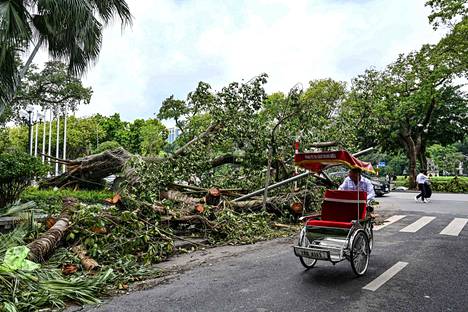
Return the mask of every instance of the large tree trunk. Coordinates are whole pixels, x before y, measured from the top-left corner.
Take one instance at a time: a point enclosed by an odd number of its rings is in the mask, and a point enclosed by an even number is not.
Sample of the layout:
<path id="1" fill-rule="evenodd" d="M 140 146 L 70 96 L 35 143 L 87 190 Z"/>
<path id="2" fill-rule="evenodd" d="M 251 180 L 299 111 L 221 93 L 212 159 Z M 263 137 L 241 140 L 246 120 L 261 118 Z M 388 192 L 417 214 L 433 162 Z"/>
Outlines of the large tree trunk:
<path id="1" fill-rule="evenodd" d="M 400 140 L 403 144 L 409 161 L 408 164 L 409 188 L 410 186 L 411 190 L 416 188 L 416 168 L 417 162 L 416 164 L 417 158 L 416 147 L 414 142 L 410 135 L 406 133 L 402 133 L 404 134 L 400 134 Z"/>
<path id="2" fill-rule="evenodd" d="M 130 158 L 132 155 L 123 148 L 119 148 L 114 150 L 104 152 L 99 154 L 87 156 L 83 158 L 79 158 L 75 160 L 63 160 L 55 159 L 56 162 L 63 163 L 66 165 L 67 171 L 58 176 L 50 178 L 41 184 L 41 187 L 60 187 L 91 184 L 98 185 L 102 184 L 101 180 L 109 175 L 121 172 L 125 164 Z M 54 157 L 46 156 L 50 158 Z"/>
<path id="3" fill-rule="evenodd" d="M 45 261 L 50 254 L 55 250 L 64 236 L 70 225 L 71 214 L 72 215 L 75 208 L 78 204 L 78 200 L 71 198 L 67 198 L 63 200 L 63 209 L 61 214 L 57 222 L 48 230 L 44 233 L 38 238 L 26 246 L 30 249 L 28 258 L 36 262 L 41 262 Z"/>

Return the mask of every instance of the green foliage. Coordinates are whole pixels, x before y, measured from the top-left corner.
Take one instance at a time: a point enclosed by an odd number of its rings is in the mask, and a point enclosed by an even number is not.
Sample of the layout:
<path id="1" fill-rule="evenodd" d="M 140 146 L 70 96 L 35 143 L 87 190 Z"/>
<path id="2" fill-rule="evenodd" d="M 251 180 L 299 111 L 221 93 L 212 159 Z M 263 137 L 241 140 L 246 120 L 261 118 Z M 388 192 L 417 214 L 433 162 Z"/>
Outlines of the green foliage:
<path id="1" fill-rule="evenodd" d="M 96 154 L 101 153 L 108 150 L 112 150 L 122 146 L 118 142 L 114 141 L 106 141 L 104 142 L 99 144 L 96 148 L 92 150 L 92 154 Z"/>
<path id="2" fill-rule="evenodd" d="M 7 153 L 0 154 L 0 209 L 18 200 L 21 193 L 31 182 L 35 177 L 39 177 L 45 174 L 48 168 L 42 164 L 40 159 L 31 156 L 25 153 L 20 152 L 16 152 L 11 154 Z"/>
<path id="3" fill-rule="evenodd" d="M 132 153 L 146 155 L 156 155 L 160 153 L 166 144 L 167 130 L 161 122 L 155 119 L 147 119 L 149 120 L 138 119 L 131 123 L 120 120 L 119 113 L 108 117 L 97 114 L 93 116 L 84 118 L 78 118 L 74 116 L 69 116 L 67 120 L 67 159 L 74 159 L 111 148 L 120 146 Z M 0 134 L 5 133 L 6 137 L 0 137 L 0 151 L 3 149 L 24 151 L 28 151 L 28 128 L 24 125 L 10 128 L 0 128 Z M 56 144 L 56 120 L 52 124 L 52 140 L 51 153 L 55 156 Z M 43 123 L 38 126 L 38 137 L 40 138 L 38 144 L 38 151 L 42 150 L 42 137 L 44 132 Z M 63 145 L 63 137 L 64 121 L 61 117 L 60 124 L 61 131 L 59 143 L 60 149 Z M 49 124 L 46 124 L 46 146 L 48 149 Z"/>
<path id="4" fill-rule="evenodd" d="M 78 190 L 76 191 L 68 189 L 54 190 L 49 189 L 43 190 L 31 187 L 26 189 L 21 195 L 20 197 L 22 201 L 34 201 L 39 206 L 37 207 L 50 214 L 59 213 L 62 209 L 63 199 L 69 197 L 74 197 L 83 203 L 90 204 L 103 203 L 105 199 L 110 198 L 115 194 L 109 191 L 94 191 Z"/>
<path id="5" fill-rule="evenodd" d="M 46 62 L 44 69 L 40 71 L 33 65 L 25 76 L 20 86 L 17 91 L 13 101 L 17 115 L 20 108 L 24 108 L 28 105 L 32 103 L 39 105 L 45 108 L 50 108 L 62 110 L 66 106 L 73 111 L 81 104 L 89 104 L 91 98 L 92 92 L 91 88 L 87 88 L 83 87 L 81 80 L 69 74 L 64 63 L 58 61 Z"/>
<path id="6" fill-rule="evenodd" d="M 75 214 L 74 219 L 76 225 L 71 233 L 68 234 L 67 240 L 70 242 L 78 242 L 83 243 L 90 255 L 100 263 L 108 265 L 127 259 L 147 264 L 158 262 L 167 257 L 173 250 L 173 244 L 172 239 L 162 232 L 158 220 L 160 216 L 150 209 L 134 210 L 123 210 L 116 207 L 111 207 L 104 210 L 102 205 L 93 205 L 81 209 Z M 104 233 L 95 229 L 106 229 Z"/>
<path id="7" fill-rule="evenodd" d="M 436 46 L 424 45 L 419 51 L 400 56 L 395 62 L 389 65 L 382 71 L 371 69 L 360 75 L 353 80 L 350 96 L 343 108 L 342 115 L 349 120 L 357 117 L 355 132 L 357 137 L 361 137 L 362 147 L 369 145 L 380 145 L 384 151 L 391 153 L 403 149 L 408 158 L 408 170 L 414 180 L 417 159 L 422 167 L 426 167 L 426 149 L 429 144 L 443 141 L 446 145 L 462 139 L 468 128 L 468 117 L 466 113 L 467 98 L 460 85 L 454 84 L 454 79 L 460 75 L 460 68 L 447 61 L 447 55 Z"/>
<path id="8" fill-rule="evenodd" d="M 428 0 L 425 5 L 431 7 L 432 11 L 428 18 L 429 18 L 429 22 L 433 24 L 435 30 L 442 24 L 448 25 L 452 24 L 456 18 L 463 17 L 468 15 L 468 7 L 465 0 Z"/>
<path id="9" fill-rule="evenodd" d="M 459 193 L 468 193 L 468 177 L 460 177 L 454 176 L 456 177 L 435 177 L 431 178 L 431 186 L 434 191 L 442 192 Z"/>
<path id="10" fill-rule="evenodd" d="M 145 161 L 141 156 L 135 156 L 127 161 L 125 170 L 127 178 L 121 183 L 122 192 L 127 199 L 151 203 L 157 201 L 160 196 L 160 192 L 166 189 L 168 185 L 174 182 L 176 174 L 174 165 L 169 159 L 155 159 Z"/>
<path id="11" fill-rule="evenodd" d="M 452 175 L 457 173 L 457 169 L 459 165 L 460 161 L 464 161 L 464 157 L 461 152 L 457 151 L 457 148 L 453 145 L 446 146 L 444 147 L 438 144 L 434 144 L 428 148 L 428 152 L 430 157 L 436 166 L 439 171 L 439 175 L 445 172 Z"/>
<path id="12" fill-rule="evenodd" d="M 13 231 L 6 234 L 0 234 L 0 277 L 0 310 L 5 311 L 36 311 L 42 308 L 52 308 L 57 309 L 64 308 L 66 303 L 73 302 L 85 304 L 99 303 L 98 295 L 104 292 L 106 284 L 112 282 L 115 276 L 111 270 L 104 270 L 93 277 L 85 276 L 64 277 L 59 269 L 53 265 L 46 265 L 32 271 L 16 270 L 10 270 L 2 266 L 5 253 L 8 248 L 26 244 L 25 239 L 27 233 L 23 227 L 19 227 Z"/>
<path id="13" fill-rule="evenodd" d="M 211 238 L 214 242 L 221 242 L 225 241 L 233 244 L 237 244 L 241 243 L 246 244 L 252 243 L 256 241 L 270 239 L 275 236 L 275 232 L 272 228 L 272 222 L 273 216 L 265 212 L 255 213 L 237 213 L 229 209 L 223 209 L 215 212 L 217 222 L 220 226 L 216 229 Z"/>
<path id="14" fill-rule="evenodd" d="M 141 137 L 140 151 L 141 155 L 148 156 L 153 156 L 157 155 L 161 152 L 163 147 L 166 143 L 168 135 L 168 131 L 164 125 L 160 121 L 156 119 L 147 119 L 140 130 L 140 139 Z"/>

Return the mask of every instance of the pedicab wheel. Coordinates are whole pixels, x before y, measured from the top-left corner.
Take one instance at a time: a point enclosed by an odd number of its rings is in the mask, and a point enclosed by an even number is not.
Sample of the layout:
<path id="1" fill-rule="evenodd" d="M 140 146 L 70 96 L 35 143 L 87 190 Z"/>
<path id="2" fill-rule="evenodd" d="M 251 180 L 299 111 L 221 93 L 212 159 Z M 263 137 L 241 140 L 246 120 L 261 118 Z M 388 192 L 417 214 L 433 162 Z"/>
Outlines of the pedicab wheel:
<path id="1" fill-rule="evenodd" d="M 317 261 L 317 259 L 312 259 L 303 257 L 299 257 L 299 259 L 302 265 L 307 269 L 313 268 L 315 265 Z M 298 245 L 302 247 L 308 247 L 310 243 L 308 239 L 305 234 L 305 229 L 303 229 L 300 234 Z"/>
<path id="2" fill-rule="evenodd" d="M 369 243 L 369 239 L 364 231 L 359 230 L 354 237 L 350 254 L 351 260 L 351 265 L 354 272 L 357 276 L 361 276 L 365 274 L 367 270 L 368 266 L 369 258 L 370 254 Z"/>

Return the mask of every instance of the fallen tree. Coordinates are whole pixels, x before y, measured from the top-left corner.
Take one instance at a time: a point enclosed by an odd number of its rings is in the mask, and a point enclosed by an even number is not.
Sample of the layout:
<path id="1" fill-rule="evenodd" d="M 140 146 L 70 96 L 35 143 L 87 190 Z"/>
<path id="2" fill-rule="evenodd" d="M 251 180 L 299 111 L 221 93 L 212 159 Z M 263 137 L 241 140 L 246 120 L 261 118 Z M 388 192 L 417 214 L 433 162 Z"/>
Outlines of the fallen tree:
<path id="1" fill-rule="evenodd" d="M 44 188 L 51 187 L 56 187 L 60 188 L 65 187 L 73 187 L 79 185 L 91 184 L 98 185 L 102 185 L 102 179 L 110 175 L 118 173 L 122 171 L 126 162 L 129 160 L 132 155 L 123 148 L 116 148 L 118 149 L 103 152 L 99 154 L 92 155 L 72 160 L 63 160 L 47 155 L 43 155 L 48 158 L 60 164 L 65 164 L 66 171 L 60 175 L 53 177 L 42 182 L 40 186 Z"/>

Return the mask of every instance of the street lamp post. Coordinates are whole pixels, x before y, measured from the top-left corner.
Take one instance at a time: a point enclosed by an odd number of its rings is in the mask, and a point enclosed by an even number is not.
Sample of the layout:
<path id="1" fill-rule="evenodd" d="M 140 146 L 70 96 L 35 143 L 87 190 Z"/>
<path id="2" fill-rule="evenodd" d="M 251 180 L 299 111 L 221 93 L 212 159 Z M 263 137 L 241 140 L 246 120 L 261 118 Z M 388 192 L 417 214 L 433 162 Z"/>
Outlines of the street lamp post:
<path id="1" fill-rule="evenodd" d="M 28 125 L 29 149 L 29 154 L 32 155 L 32 140 L 33 132 L 32 134 L 33 118 L 33 113 L 34 109 L 32 105 L 28 105 L 26 108 L 26 112 L 28 113 L 28 119 L 27 123 Z"/>

